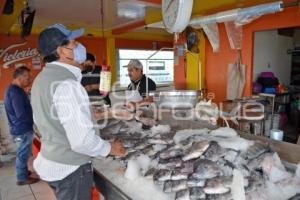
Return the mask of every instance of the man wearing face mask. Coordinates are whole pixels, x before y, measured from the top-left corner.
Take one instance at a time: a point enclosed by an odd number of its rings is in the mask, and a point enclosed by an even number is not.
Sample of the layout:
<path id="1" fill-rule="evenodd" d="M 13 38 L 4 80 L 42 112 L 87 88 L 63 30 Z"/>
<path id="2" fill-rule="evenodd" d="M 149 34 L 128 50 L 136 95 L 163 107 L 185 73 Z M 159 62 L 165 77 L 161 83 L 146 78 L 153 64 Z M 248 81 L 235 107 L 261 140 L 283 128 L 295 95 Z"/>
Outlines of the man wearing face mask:
<path id="1" fill-rule="evenodd" d="M 83 85 L 87 92 L 90 98 L 90 101 L 95 102 L 99 102 L 104 101 L 104 104 L 109 105 L 111 105 L 111 102 L 109 96 L 110 95 L 102 96 L 99 90 L 101 68 L 101 66 L 96 65 L 96 60 L 93 54 L 89 53 L 87 53 L 86 58 L 86 62 L 85 60 L 84 65 L 82 73 L 83 77 L 82 76 L 81 84 Z"/>
<path id="2" fill-rule="evenodd" d="M 40 33 L 38 41 L 40 51 L 46 65 L 34 81 L 31 92 L 33 113 L 34 120 L 41 136 L 41 150 L 34 162 L 34 167 L 41 179 L 45 180 L 54 191 L 58 200 L 82 200 L 91 198 L 91 190 L 93 183 L 93 175 L 91 161 L 91 157 L 104 157 L 110 155 L 124 156 L 126 153 L 121 143 L 116 141 L 110 143 L 101 139 L 98 135 L 98 130 L 94 126 L 87 93 L 80 83 L 82 77 L 81 70 L 81 66 L 86 59 L 86 48 L 74 39 L 83 35 L 84 29 L 70 31 L 60 24 L 56 24 L 47 28 Z"/>

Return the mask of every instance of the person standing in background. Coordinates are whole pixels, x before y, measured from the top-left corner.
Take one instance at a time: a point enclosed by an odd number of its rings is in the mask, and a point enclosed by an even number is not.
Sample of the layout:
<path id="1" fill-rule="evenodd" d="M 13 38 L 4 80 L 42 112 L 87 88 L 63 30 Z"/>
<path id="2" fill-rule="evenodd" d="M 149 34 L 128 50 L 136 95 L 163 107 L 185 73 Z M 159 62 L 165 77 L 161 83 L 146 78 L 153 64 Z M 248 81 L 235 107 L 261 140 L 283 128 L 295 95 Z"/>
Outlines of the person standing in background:
<path id="1" fill-rule="evenodd" d="M 30 103 L 29 98 L 25 91 L 25 90 L 30 84 L 30 69 L 25 66 L 20 67 L 15 69 L 13 73 L 13 82 L 9 86 L 6 91 L 4 99 L 4 103 L 10 128 L 10 132 L 17 146 L 16 157 L 16 171 L 17 185 L 23 185 L 37 183 L 39 179 L 29 177 L 31 173 L 28 169 L 27 163 L 29 159 L 32 155 L 32 144 L 34 135 L 33 132 L 33 119 L 32 108 Z"/>
<path id="2" fill-rule="evenodd" d="M 86 90 L 91 101 L 92 102 L 98 102 L 103 100 L 104 104 L 112 106 L 111 105 L 111 101 L 108 93 L 105 97 L 100 93 L 99 88 L 100 80 L 101 66 L 96 65 L 96 60 L 93 54 L 89 53 L 87 53 L 86 58 L 86 62 L 85 60 L 84 65 L 82 73 L 82 78 L 81 83 Z"/>
<path id="3" fill-rule="evenodd" d="M 131 59 L 127 66 L 128 74 L 128 75 L 130 79 L 131 83 L 128 85 L 126 93 L 126 103 L 127 108 L 134 110 L 138 107 L 140 106 L 147 105 L 153 102 L 153 98 L 148 96 L 147 95 L 147 90 L 148 92 L 152 91 L 156 91 L 156 85 L 154 81 L 143 74 L 143 66 L 142 64 L 139 60 L 135 59 Z"/>

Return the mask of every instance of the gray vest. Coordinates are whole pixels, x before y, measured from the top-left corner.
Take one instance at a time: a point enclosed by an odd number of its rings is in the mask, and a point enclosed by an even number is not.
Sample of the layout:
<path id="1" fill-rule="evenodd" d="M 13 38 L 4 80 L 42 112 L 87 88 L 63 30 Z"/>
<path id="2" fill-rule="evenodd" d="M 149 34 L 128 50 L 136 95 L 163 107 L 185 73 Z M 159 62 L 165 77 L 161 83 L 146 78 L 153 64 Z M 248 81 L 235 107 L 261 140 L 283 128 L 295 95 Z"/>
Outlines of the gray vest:
<path id="1" fill-rule="evenodd" d="M 52 64 L 46 64 L 46 65 L 36 78 L 33 84 L 31 91 L 31 100 L 33 112 L 35 123 L 40 133 L 41 137 L 41 152 L 42 156 L 49 160 L 57 162 L 62 164 L 75 165 L 83 165 L 91 160 L 89 156 L 74 152 L 71 148 L 65 130 L 59 120 L 57 116 L 57 112 L 54 106 L 53 101 L 53 96 L 57 87 L 59 83 L 68 79 L 77 80 L 73 73 L 61 66 L 56 65 Z"/>

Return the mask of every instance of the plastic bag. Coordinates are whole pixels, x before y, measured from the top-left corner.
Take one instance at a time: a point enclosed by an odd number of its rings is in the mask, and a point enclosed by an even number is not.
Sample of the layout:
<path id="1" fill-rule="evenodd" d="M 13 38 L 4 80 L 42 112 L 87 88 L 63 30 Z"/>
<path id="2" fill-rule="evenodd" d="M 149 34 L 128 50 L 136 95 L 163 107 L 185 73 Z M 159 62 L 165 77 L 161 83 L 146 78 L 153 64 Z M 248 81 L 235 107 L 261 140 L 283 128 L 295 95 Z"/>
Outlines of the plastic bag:
<path id="1" fill-rule="evenodd" d="M 213 23 L 211 24 L 203 24 L 201 25 L 210 42 L 211 46 L 212 44 L 213 52 L 219 52 L 220 48 L 219 32 L 218 25 L 217 23 Z"/>
<path id="2" fill-rule="evenodd" d="M 247 24 L 260 17 L 263 15 L 278 12 L 283 10 L 281 7 L 282 1 L 278 1 L 280 2 L 276 2 L 260 5 L 242 9 L 238 11 L 237 19 L 235 21 L 236 25 L 239 26 Z"/>
<path id="3" fill-rule="evenodd" d="M 225 26 L 229 42 L 232 49 L 241 49 L 242 47 L 242 36 L 243 30 L 242 26 L 236 26 L 236 24 L 232 21 L 228 22 L 225 22 Z"/>
<path id="4" fill-rule="evenodd" d="M 235 63 L 231 63 L 228 65 L 227 82 L 227 99 L 229 100 L 233 100 L 237 98 L 241 98 L 243 93 L 244 88 L 246 79 L 246 66 L 241 64 L 241 57 L 240 52 L 239 50 L 238 57 Z"/>

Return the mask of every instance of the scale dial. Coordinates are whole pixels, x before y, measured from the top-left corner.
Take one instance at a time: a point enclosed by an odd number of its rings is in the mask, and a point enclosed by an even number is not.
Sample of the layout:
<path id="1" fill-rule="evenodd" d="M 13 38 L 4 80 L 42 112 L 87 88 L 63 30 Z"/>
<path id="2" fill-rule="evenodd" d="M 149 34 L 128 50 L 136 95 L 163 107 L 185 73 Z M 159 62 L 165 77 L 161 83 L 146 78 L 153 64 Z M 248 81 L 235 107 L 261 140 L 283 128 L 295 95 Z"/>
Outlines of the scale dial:
<path id="1" fill-rule="evenodd" d="M 191 17 L 193 5 L 193 0 L 162 0 L 162 11 L 163 21 L 166 28 L 168 32 L 173 33 L 179 33 L 183 31 L 188 25 Z"/>

